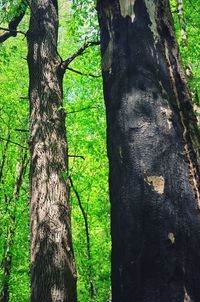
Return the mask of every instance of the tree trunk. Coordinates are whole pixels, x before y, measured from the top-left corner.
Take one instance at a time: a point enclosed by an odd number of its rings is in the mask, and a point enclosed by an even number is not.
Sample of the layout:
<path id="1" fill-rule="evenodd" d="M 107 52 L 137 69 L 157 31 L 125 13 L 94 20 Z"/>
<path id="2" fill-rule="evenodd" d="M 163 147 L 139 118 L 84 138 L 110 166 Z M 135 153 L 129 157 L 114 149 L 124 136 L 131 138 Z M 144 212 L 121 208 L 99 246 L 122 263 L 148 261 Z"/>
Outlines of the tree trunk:
<path id="1" fill-rule="evenodd" d="M 32 0 L 30 5 L 31 9 L 31 13 L 30 26 L 28 34 L 28 59 L 30 78 L 30 86 L 29 90 L 30 102 L 30 141 L 31 163 L 30 173 L 31 195 L 30 211 L 31 213 L 31 302 L 76 302 L 76 275 L 72 245 L 70 218 L 70 211 L 68 203 L 68 199 L 69 191 L 67 181 L 67 171 L 68 167 L 66 133 L 65 124 L 65 114 L 62 108 L 63 104 L 62 95 L 62 80 L 63 76 L 57 51 L 58 21 L 58 9 L 56 0 Z"/>
<path id="2" fill-rule="evenodd" d="M 3 151 L 1 162 L 0 167 L 0 183 L 4 181 L 2 179 L 3 177 L 3 171 L 6 160 L 6 157 L 9 145 L 10 136 L 10 132 L 9 131 L 5 147 Z"/>
<path id="3" fill-rule="evenodd" d="M 168 0 L 98 0 L 97 5 L 101 34 L 102 64 L 104 87 L 104 92 L 107 115 L 107 144 L 110 168 L 111 229 L 112 243 L 112 302 L 167 302 L 200 301 L 200 212 L 199 168 L 197 158 L 199 142 L 197 127 L 190 100 L 190 95 L 187 85 L 187 80 L 180 59 Z"/>

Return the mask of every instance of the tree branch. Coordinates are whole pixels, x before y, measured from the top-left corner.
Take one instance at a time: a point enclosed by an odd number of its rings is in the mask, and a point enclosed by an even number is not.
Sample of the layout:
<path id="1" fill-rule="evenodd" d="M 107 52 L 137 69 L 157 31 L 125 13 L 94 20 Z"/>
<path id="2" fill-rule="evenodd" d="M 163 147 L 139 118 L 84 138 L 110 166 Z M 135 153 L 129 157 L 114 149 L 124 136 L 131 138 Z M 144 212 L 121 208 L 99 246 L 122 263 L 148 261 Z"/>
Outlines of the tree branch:
<path id="1" fill-rule="evenodd" d="M 30 131 L 27 129 L 14 129 L 14 131 L 20 132 L 24 132 L 28 133 Z"/>
<path id="2" fill-rule="evenodd" d="M 89 107 L 82 108 L 79 110 L 77 110 L 66 112 L 66 115 L 80 112 L 87 110 L 94 109 L 98 109 L 96 107 L 92 106 L 87 106 Z"/>
<path id="3" fill-rule="evenodd" d="M 93 77 L 94 78 L 98 78 L 102 76 L 99 75 L 94 75 L 90 73 L 89 74 L 83 73 L 79 71 L 69 67 L 65 68 L 71 71 L 80 75 Z"/>
<path id="4" fill-rule="evenodd" d="M 11 140 L 0 137 L 0 141 L 1 140 L 8 142 L 12 144 L 14 144 L 24 149 L 28 149 L 28 148 L 16 142 L 11 141 Z"/>
<path id="5" fill-rule="evenodd" d="M 23 18 L 25 14 L 27 6 L 27 2 L 22 0 L 22 1 L 16 10 L 16 14 L 9 23 L 7 29 L 4 28 L 0 28 L 1 29 L 2 29 L 5 31 L 4 33 L 0 35 L 0 43 L 1 43 L 7 40 L 8 38 L 13 36 L 14 37 L 18 34 L 16 33 L 26 34 L 20 31 L 17 31 L 17 28 L 19 24 Z"/>
<path id="6" fill-rule="evenodd" d="M 17 33 L 15 34 L 19 33 L 24 35 L 25 37 L 27 35 L 26 32 L 15 30 L 7 28 L 1 27 L 0 26 L 0 30 L 7 31 L 8 32 Z M 1 35 L 0 37 L 2 37 Z"/>
<path id="7" fill-rule="evenodd" d="M 66 156 L 76 158 L 80 158 L 84 160 L 86 159 L 82 156 L 80 155 L 69 155 L 69 154 Z"/>
<path id="8" fill-rule="evenodd" d="M 25 100 L 29 100 L 29 97 L 27 96 L 21 96 L 20 99 Z"/>
<path id="9" fill-rule="evenodd" d="M 92 42 L 85 42 L 83 46 L 75 53 L 70 57 L 65 60 L 61 63 L 61 69 L 65 71 L 68 67 L 68 66 L 74 59 L 83 54 L 86 49 L 92 46 L 100 45 L 100 41 L 94 41 Z"/>
<path id="10" fill-rule="evenodd" d="M 89 261 L 88 268 L 89 277 L 90 287 L 90 295 L 93 301 L 94 296 L 95 292 L 94 291 L 94 287 L 92 277 L 92 270 L 91 259 L 92 261 L 91 255 L 90 238 L 89 229 L 89 225 L 88 221 L 87 214 L 82 204 L 80 196 L 76 188 L 75 187 L 72 179 L 70 175 L 69 178 L 69 179 L 71 187 L 72 188 L 77 199 L 78 203 L 80 209 L 84 220 L 85 230 L 86 239 L 87 249 L 87 256 Z"/>

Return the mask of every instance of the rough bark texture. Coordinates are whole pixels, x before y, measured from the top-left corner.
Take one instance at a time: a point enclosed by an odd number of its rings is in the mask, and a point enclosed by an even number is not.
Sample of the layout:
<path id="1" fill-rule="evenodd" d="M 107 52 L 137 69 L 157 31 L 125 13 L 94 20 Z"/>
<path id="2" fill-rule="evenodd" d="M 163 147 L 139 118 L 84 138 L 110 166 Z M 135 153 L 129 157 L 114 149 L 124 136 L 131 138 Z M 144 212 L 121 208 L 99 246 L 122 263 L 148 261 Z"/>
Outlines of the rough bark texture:
<path id="1" fill-rule="evenodd" d="M 200 214 L 199 171 L 197 158 L 199 139 L 195 118 L 192 109 L 187 82 L 180 59 L 169 6 L 168 0 L 98 0 L 97 5 L 101 34 L 102 63 L 105 99 L 107 114 L 107 142 L 110 167 L 111 228 L 112 242 L 112 302 L 119 302 L 200 302 Z"/>
<path id="2" fill-rule="evenodd" d="M 68 203 L 68 196 L 67 171 L 68 167 L 67 158 L 67 148 L 65 122 L 65 114 L 62 108 L 63 104 L 62 97 L 62 80 L 63 74 L 61 70 L 57 49 L 58 14 L 57 1 L 53 0 L 33 0 L 31 3 L 31 13 L 30 28 L 28 34 L 28 60 L 30 76 L 30 88 L 29 92 L 30 100 L 30 137 L 31 167 L 30 172 L 31 194 L 30 210 L 31 214 L 31 302 L 73 302 L 77 301 L 76 294 L 76 275 L 72 245 L 70 218 L 70 211 Z"/>

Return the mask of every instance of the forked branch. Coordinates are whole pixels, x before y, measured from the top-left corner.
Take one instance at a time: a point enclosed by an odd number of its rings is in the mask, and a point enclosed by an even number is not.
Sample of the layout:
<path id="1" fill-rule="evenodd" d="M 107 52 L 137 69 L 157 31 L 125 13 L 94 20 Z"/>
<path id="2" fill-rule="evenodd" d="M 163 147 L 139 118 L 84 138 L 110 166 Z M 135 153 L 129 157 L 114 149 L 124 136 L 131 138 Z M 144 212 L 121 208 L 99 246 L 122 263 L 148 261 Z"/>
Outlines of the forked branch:
<path id="1" fill-rule="evenodd" d="M 76 58 L 84 53 L 86 49 L 92 46 L 95 46 L 100 45 L 100 41 L 93 41 L 91 42 L 85 42 L 81 48 L 75 53 L 70 57 L 65 60 L 61 63 L 61 68 L 62 70 L 66 71 L 66 70 L 71 62 Z"/>

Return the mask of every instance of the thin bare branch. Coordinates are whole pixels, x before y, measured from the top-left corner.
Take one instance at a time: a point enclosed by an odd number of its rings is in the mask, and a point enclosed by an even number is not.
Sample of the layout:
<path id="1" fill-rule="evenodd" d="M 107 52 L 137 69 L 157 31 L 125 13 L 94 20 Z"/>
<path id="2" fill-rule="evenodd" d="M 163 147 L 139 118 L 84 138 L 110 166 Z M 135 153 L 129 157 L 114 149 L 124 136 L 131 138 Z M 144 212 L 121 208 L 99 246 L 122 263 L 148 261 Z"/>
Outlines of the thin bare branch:
<path id="1" fill-rule="evenodd" d="M 95 78 L 99 78 L 102 76 L 100 75 L 95 75 L 90 73 L 86 74 L 88 73 L 84 73 L 69 67 L 66 68 L 66 69 L 71 71 L 80 75 L 91 77 Z"/>
<path id="2" fill-rule="evenodd" d="M 0 141 L 1 140 L 8 142 L 12 144 L 14 144 L 24 149 L 28 149 L 28 148 L 18 143 L 4 138 L 0 137 Z"/>
<path id="3" fill-rule="evenodd" d="M 14 131 L 20 132 L 24 132 L 28 133 L 30 131 L 27 129 L 14 129 Z"/>
<path id="4" fill-rule="evenodd" d="M 61 69 L 65 71 L 66 71 L 67 68 L 70 63 L 76 58 L 84 53 L 86 49 L 92 46 L 95 46 L 100 45 L 100 41 L 94 41 L 92 42 L 85 42 L 81 48 L 75 53 L 70 57 L 65 60 L 61 63 Z"/>
<path id="5" fill-rule="evenodd" d="M 77 155 L 69 155 L 68 153 L 68 157 L 79 158 L 80 158 L 84 160 L 86 159 L 84 157 L 80 155 L 81 156 Z"/>
<path id="6" fill-rule="evenodd" d="M 11 32 L 15 34 L 15 33 L 18 34 L 18 33 L 23 35 L 26 36 L 27 35 L 26 32 L 21 31 L 17 30 L 10 29 L 8 28 L 0 27 L 0 30 Z"/>
<path id="7" fill-rule="evenodd" d="M 29 100 L 29 97 L 27 96 L 21 96 L 20 99 L 25 100 Z"/>

